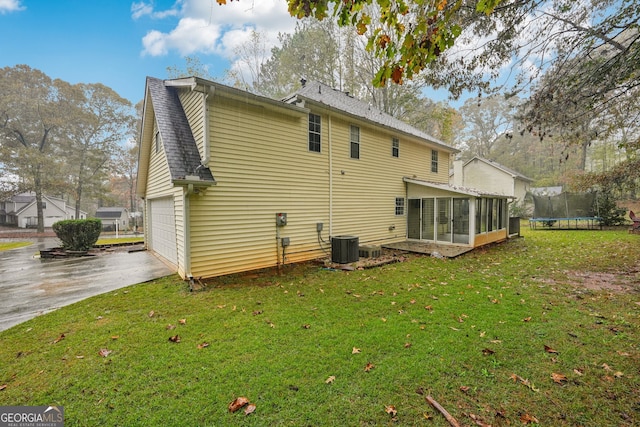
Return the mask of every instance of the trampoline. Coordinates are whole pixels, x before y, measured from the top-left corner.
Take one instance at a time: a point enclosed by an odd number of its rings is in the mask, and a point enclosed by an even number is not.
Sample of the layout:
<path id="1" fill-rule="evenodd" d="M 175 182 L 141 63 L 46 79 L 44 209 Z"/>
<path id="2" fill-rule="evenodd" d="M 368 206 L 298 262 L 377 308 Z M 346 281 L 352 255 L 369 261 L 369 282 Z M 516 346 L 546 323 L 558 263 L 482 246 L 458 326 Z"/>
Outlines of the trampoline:
<path id="1" fill-rule="evenodd" d="M 534 216 L 528 220 L 531 229 L 543 228 L 546 229 L 592 229 L 601 228 L 601 219 L 598 215 L 596 197 L 596 193 L 575 193 L 563 192 L 556 195 L 535 195 L 529 192 L 534 204 Z"/>

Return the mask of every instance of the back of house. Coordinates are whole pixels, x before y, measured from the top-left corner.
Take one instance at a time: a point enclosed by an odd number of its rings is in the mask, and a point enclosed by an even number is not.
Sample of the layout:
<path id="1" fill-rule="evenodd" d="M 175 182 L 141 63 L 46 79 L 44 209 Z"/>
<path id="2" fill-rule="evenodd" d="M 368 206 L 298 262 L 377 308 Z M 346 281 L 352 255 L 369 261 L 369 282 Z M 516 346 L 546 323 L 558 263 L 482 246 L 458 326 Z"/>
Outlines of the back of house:
<path id="1" fill-rule="evenodd" d="M 408 223 L 415 223 L 417 211 L 408 209 L 429 197 L 442 199 L 442 203 L 424 204 L 431 207 L 434 229 L 445 242 L 454 243 L 453 231 L 454 217 L 466 219 L 466 244 L 474 244 L 475 197 L 466 192 L 460 193 L 447 185 L 450 159 L 457 150 L 344 93 L 317 82 L 307 82 L 294 94 L 283 100 L 274 100 L 194 77 L 170 80 L 147 79 L 139 160 L 138 193 L 145 201 L 145 233 L 147 247 L 175 266 L 181 277 L 210 277 L 313 259 L 329 254 L 331 238 L 356 237 L 359 245 L 379 245 L 408 239 Z M 417 239 L 434 240 L 436 235 L 419 232 Z M 466 198 L 467 204 L 454 203 L 455 196 Z"/>

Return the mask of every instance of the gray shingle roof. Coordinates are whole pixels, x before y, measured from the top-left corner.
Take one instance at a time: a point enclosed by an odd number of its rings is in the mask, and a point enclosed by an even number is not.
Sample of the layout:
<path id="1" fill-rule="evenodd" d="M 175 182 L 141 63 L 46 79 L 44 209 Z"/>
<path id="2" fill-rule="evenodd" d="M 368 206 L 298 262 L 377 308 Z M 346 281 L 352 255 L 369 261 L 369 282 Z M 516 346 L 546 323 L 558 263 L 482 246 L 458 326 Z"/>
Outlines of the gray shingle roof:
<path id="1" fill-rule="evenodd" d="M 126 209 L 122 207 L 101 207 L 97 208 L 95 216 L 97 218 L 119 218 Z"/>
<path id="2" fill-rule="evenodd" d="M 429 141 L 454 152 L 460 151 L 396 118 L 373 107 L 367 103 L 336 89 L 319 82 L 314 81 L 310 81 L 305 83 L 303 87 L 294 94 L 282 100 L 291 103 L 295 102 L 300 98 L 313 101 L 341 111 L 353 116 L 365 119 L 376 124 Z"/>
<path id="3" fill-rule="evenodd" d="M 201 180 L 215 182 L 214 178 L 209 168 L 199 168 L 201 161 L 199 152 L 185 113 L 178 97 L 177 88 L 165 86 L 163 80 L 147 76 L 147 85 L 151 99 L 162 143 L 168 163 L 172 180 L 184 180 L 187 175 L 198 175 Z"/>

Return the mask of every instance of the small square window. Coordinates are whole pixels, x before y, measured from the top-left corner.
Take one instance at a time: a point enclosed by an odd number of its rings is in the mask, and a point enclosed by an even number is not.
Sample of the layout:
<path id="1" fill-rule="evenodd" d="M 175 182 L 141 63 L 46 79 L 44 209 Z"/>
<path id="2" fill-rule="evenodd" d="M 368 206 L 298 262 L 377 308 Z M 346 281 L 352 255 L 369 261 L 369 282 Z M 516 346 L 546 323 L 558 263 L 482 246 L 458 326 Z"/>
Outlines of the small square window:
<path id="1" fill-rule="evenodd" d="M 438 151 L 436 150 L 432 150 L 431 153 L 431 172 L 436 173 L 438 173 Z"/>
<path id="2" fill-rule="evenodd" d="M 392 138 L 392 157 L 398 158 L 399 156 L 399 142 L 398 138 Z"/>
<path id="3" fill-rule="evenodd" d="M 360 131 L 359 127 L 351 125 L 350 130 L 350 157 L 353 159 L 360 159 Z"/>
<path id="4" fill-rule="evenodd" d="M 396 197 L 395 200 L 395 214 L 396 216 L 400 216 L 404 215 L 405 205 L 405 198 L 403 197 Z"/>

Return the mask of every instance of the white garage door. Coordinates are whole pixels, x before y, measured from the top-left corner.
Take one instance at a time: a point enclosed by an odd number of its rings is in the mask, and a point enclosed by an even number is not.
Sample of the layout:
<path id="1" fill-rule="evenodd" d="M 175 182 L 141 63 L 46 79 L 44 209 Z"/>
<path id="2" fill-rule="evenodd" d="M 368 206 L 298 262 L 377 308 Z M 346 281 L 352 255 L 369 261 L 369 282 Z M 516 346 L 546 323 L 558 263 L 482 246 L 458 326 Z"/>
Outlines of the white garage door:
<path id="1" fill-rule="evenodd" d="M 173 198 L 162 198 L 150 201 L 151 235 L 149 241 L 149 245 L 151 249 L 177 266 L 176 232 L 175 229 L 175 219 Z"/>

